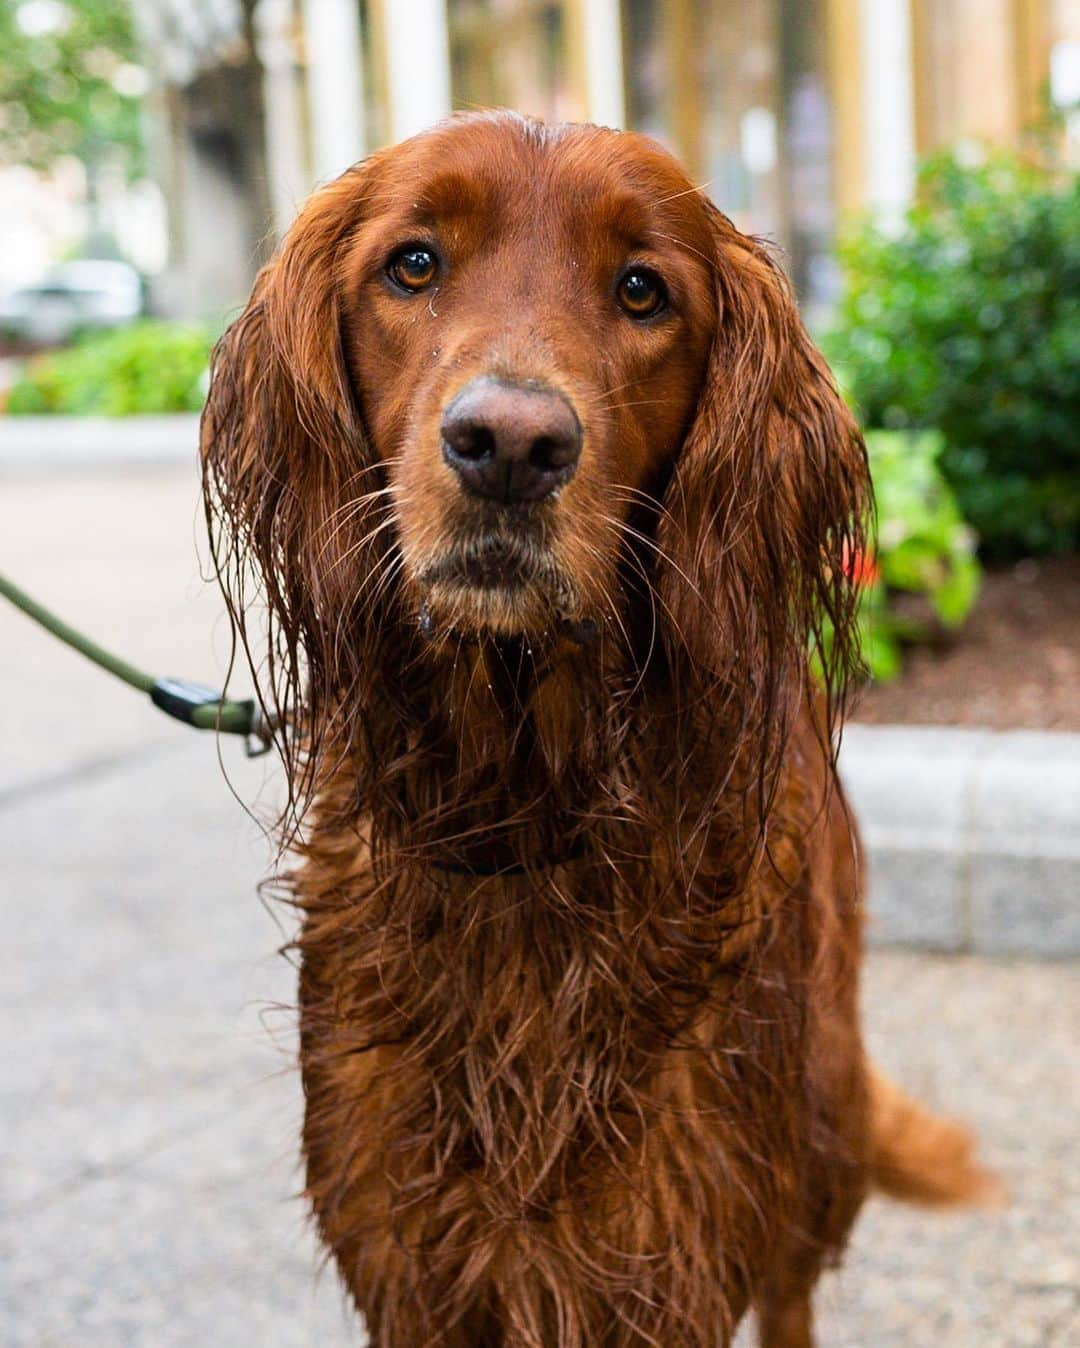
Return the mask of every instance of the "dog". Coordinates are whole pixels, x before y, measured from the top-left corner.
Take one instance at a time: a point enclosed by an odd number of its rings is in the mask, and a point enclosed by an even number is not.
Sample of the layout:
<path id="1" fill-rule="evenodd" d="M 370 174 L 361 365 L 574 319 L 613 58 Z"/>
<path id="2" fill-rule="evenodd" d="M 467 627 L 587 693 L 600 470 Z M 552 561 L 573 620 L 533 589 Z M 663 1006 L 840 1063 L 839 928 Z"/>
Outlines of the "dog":
<path id="1" fill-rule="evenodd" d="M 306 1190 L 323 1241 L 378 1348 L 594 1348 L 727 1345 L 751 1308 L 765 1348 L 811 1345 L 811 1291 L 822 1269 L 839 1257 L 868 1190 L 933 1204 L 977 1198 L 989 1188 L 964 1128 L 930 1116 L 869 1067 L 859 1032 L 860 886 L 856 832 L 834 769 L 837 735 L 859 668 L 853 559 L 864 554 L 872 497 L 863 442 L 767 248 L 739 232 L 657 144 L 639 135 L 497 113 L 460 115 L 351 169 L 313 195 L 216 350 L 201 436 L 206 498 L 217 572 L 279 738 L 292 797 L 283 833 L 295 859 L 284 878 L 297 905 Z"/>

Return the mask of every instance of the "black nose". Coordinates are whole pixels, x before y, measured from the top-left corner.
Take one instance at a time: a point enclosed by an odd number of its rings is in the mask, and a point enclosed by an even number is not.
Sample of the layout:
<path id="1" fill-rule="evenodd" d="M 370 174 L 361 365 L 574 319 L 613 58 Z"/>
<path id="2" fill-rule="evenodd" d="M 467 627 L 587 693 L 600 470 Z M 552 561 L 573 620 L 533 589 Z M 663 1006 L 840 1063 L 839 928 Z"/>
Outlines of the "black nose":
<path id="1" fill-rule="evenodd" d="M 469 381 L 444 411 L 441 426 L 443 456 L 469 492 L 503 502 L 538 501 L 550 495 L 572 477 L 581 454 L 582 432 L 579 420 L 567 399 L 553 389 L 516 384 L 485 376 Z"/>

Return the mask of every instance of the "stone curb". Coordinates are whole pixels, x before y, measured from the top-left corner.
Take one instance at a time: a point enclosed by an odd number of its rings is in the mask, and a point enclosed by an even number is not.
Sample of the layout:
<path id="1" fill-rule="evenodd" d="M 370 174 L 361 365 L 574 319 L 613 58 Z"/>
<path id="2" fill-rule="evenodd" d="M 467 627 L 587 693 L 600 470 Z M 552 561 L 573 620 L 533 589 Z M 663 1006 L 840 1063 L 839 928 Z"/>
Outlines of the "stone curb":
<path id="1" fill-rule="evenodd" d="M 839 765 L 869 859 L 868 936 L 874 943 L 990 955 L 1028 955 L 1057 958 L 1080 954 L 1080 734 L 852 724 L 845 730 Z"/>
<path id="2" fill-rule="evenodd" d="M 171 466 L 196 463 L 199 419 L 197 413 L 130 417 L 0 416 L 0 471 L 27 472 L 85 467 Z"/>

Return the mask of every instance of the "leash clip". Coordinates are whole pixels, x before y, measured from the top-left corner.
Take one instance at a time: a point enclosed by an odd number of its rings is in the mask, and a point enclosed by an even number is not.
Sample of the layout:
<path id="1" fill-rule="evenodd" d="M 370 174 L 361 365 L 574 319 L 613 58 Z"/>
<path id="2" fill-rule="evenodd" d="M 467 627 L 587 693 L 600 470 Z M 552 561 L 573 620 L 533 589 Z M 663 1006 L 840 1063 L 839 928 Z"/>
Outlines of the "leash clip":
<path id="1" fill-rule="evenodd" d="M 190 725 L 196 725 L 196 713 L 198 709 L 222 702 L 221 694 L 212 688 L 188 680 L 166 677 L 157 680 L 150 691 L 151 701 L 161 710 L 175 719 Z"/>
<path id="2" fill-rule="evenodd" d="M 267 754 L 274 745 L 273 724 L 253 699 L 226 700 L 218 690 L 188 680 L 167 677 L 155 681 L 149 693 L 155 706 L 173 718 L 200 729 L 244 736 L 246 757 L 253 758 Z"/>
<path id="3" fill-rule="evenodd" d="M 250 759 L 261 757 L 270 752 L 274 745 L 273 722 L 264 715 L 261 708 L 256 702 L 251 702 L 251 725 L 245 737 L 245 756 Z"/>

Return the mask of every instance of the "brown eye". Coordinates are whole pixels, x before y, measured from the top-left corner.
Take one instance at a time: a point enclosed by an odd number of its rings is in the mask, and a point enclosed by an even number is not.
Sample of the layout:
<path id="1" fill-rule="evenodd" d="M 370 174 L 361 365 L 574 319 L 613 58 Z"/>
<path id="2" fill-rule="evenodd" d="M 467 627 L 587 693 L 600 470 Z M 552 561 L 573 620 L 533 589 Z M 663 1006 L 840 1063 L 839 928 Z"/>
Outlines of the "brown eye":
<path id="1" fill-rule="evenodd" d="M 393 255 L 388 265 L 387 271 L 392 280 L 401 288 L 410 292 L 420 291 L 430 285 L 434 279 L 438 269 L 437 259 L 432 251 L 425 247 L 414 245 L 408 245 Z"/>
<path id="2" fill-rule="evenodd" d="M 621 308 L 630 316 L 636 318 L 648 318 L 659 312 L 667 303 L 667 291 L 661 278 L 654 272 L 645 268 L 632 268 L 623 274 L 617 286 L 616 297 Z"/>

